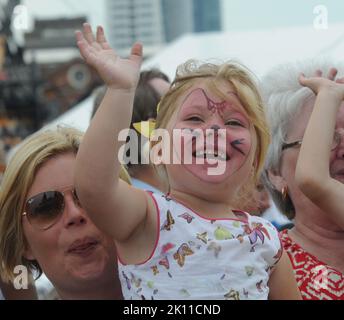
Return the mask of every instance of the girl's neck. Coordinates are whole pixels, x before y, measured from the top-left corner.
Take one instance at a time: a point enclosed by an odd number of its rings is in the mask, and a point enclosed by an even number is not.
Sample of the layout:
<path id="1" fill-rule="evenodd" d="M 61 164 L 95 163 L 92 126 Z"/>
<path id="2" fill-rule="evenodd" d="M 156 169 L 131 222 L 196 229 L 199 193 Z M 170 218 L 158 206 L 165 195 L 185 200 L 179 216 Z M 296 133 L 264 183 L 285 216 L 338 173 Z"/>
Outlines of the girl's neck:
<path id="1" fill-rule="evenodd" d="M 200 197 L 174 189 L 170 189 L 169 195 L 174 199 L 183 205 L 202 215 L 203 217 L 211 219 L 232 218 L 236 218 L 229 203 L 216 201 L 212 201 L 208 199 L 204 199 Z"/>
<path id="2" fill-rule="evenodd" d="M 289 233 L 290 237 L 305 250 L 316 257 L 321 261 L 344 273 L 344 230 L 342 230 L 328 218 L 327 214 L 317 209 L 313 210 L 296 210 L 297 213 L 295 217 L 295 226 Z"/>

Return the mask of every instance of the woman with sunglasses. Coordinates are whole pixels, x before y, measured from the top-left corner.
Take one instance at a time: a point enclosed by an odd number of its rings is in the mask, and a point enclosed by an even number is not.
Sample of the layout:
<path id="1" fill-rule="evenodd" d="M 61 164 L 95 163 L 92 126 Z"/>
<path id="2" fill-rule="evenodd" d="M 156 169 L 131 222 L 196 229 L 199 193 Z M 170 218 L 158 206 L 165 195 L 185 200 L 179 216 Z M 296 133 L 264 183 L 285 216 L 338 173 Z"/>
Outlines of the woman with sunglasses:
<path id="1" fill-rule="evenodd" d="M 329 80 L 333 80 L 336 74 L 331 63 L 310 61 L 302 64 L 290 64 L 277 67 L 262 79 L 262 89 L 266 100 L 267 114 L 270 123 L 272 139 L 266 160 L 265 183 L 277 207 L 289 218 L 294 219 L 294 227 L 290 230 L 284 230 L 281 234 L 282 243 L 292 263 L 300 291 L 304 299 L 311 300 L 344 300 L 344 237 L 343 226 L 334 221 L 324 207 L 312 202 L 300 189 L 295 178 L 296 167 L 299 157 L 301 141 L 306 138 L 304 134 L 316 100 L 316 96 L 312 91 L 302 86 L 298 81 L 300 73 L 304 73 L 307 77 L 327 75 Z M 327 157 L 327 165 L 332 178 L 336 180 L 337 185 L 343 186 L 344 158 L 344 141 L 336 134 L 333 139 L 331 157 Z M 344 128 L 344 108 L 343 104 L 333 116 L 333 128 L 339 134 Z M 313 161 L 318 161 L 309 153 L 306 166 L 311 166 Z M 330 117 L 323 117 L 323 127 Z M 326 104 L 322 106 L 329 112 L 330 106 Z M 311 83 L 303 80 L 303 84 L 311 86 Z M 319 132 L 324 128 L 318 127 Z M 321 143 L 320 139 L 315 143 Z M 312 152 L 309 148 L 307 152 Z"/>
<path id="2" fill-rule="evenodd" d="M 77 130 L 70 128 L 59 128 L 55 130 L 38 133 L 24 141 L 11 160 L 6 169 L 1 186 L 0 203 L 0 274 L 3 281 L 8 282 L 14 282 L 18 274 L 14 269 L 19 265 L 23 266 L 35 276 L 40 275 L 44 272 L 54 286 L 61 299 L 121 299 L 122 295 L 118 278 L 116 250 L 113 240 L 96 228 L 80 205 L 74 186 L 74 173 L 75 157 L 78 150 L 82 134 Z"/>

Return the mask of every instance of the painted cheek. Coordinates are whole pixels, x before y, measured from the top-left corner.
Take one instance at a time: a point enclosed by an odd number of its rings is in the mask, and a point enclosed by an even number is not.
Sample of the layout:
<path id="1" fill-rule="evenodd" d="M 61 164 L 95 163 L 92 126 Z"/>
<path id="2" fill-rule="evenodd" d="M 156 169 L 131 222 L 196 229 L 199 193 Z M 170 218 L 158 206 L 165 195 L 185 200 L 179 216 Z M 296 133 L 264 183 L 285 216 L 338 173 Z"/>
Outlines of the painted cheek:
<path id="1" fill-rule="evenodd" d="M 250 132 L 246 130 L 237 130 L 227 129 L 227 142 L 229 150 L 231 150 L 231 153 L 238 153 L 243 156 L 247 157 L 250 152 L 252 144 L 252 141 Z"/>

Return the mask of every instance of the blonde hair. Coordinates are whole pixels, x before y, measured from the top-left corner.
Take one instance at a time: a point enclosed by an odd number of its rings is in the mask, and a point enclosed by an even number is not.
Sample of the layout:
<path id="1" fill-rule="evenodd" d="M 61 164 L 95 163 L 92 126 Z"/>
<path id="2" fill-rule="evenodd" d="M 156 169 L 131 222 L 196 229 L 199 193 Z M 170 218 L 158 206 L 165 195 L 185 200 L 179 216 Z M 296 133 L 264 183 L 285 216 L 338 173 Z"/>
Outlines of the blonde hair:
<path id="1" fill-rule="evenodd" d="M 234 61 L 230 61 L 219 65 L 210 63 L 202 63 L 194 60 L 190 60 L 178 67 L 175 78 L 170 89 L 163 97 L 160 102 L 156 123 L 156 128 L 165 128 L 173 114 L 177 111 L 178 103 L 176 103 L 181 96 L 196 83 L 198 79 L 209 79 L 209 84 L 213 90 L 222 97 L 225 98 L 224 94 L 216 87 L 216 81 L 220 80 L 224 80 L 233 86 L 240 101 L 248 115 L 250 121 L 253 125 L 257 138 L 257 144 L 255 152 L 255 170 L 253 176 L 253 184 L 257 183 L 264 165 L 265 156 L 267 151 L 270 140 L 270 136 L 264 110 L 263 101 L 255 83 L 252 73 L 245 67 L 239 63 Z"/>
<path id="2" fill-rule="evenodd" d="M 38 277 L 42 274 L 42 269 L 37 261 L 28 260 L 23 256 L 27 243 L 24 235 L 22 223 L 22 214 L 28 192 L 34 181 L 37 171 L 50 159 L 62 154 L 71 153 L 76 154 L 79 148 L 82 136 L 82 132 L 76 129 L 67 127 L 60 127 L 55 130 L 50 130 L 37 133 L 25 140 L 11 159 L 5 171 L 0 191 L 0 274 L 3 281 L 13 281 L 14 277 L 14 269 L 16 265 L 24 265 L 31 271 L 37 271 Z M 121 174 L 121 178 L 130 184 L 129 177 L 125 170 Z"/>

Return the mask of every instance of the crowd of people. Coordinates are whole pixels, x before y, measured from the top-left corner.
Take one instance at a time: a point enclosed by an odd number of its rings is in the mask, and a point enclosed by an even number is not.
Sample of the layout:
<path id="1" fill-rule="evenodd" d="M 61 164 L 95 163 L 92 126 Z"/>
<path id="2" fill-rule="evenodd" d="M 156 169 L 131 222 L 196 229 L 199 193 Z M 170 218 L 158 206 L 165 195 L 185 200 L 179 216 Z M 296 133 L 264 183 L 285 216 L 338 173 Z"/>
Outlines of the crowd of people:
<path id="1" fill-rule="evenodd" d="M 344 191 L 344 67 L 335 62 L 308 61 L 277 66 L 257 83 L 252 73 L 243 65 L 230 61 L 219 65 L 191 60 L 178 67 L 175 79 L 170 83 L 168 77 L 158 70 L 140 71 L 142 60 L 142 45 L 135 43 L 128 58 L 120 58 L 107 42 L 101 26 L 93 34 L 90 24 L 85 24 L 82 31 L 76 32 L 77 45 L 83 58 L 102 78 L 105 86 L 98 90 L 90 124 L 85 134 L 73 128 L 60 127 L 54 130 L 38 132 L 23 142 L 7 164 L 1 184 L 0 203 L 0 287 L 5 299 L 37 299 L 33 278 L 44 273 L 55 287 L 55 299 L 141 299 L 310 300 L 344 300 L 344 221 L 342 195 Z M 145 164 L 129 161 L 124 166 L 119 155 L 124 143 L 131 145 L 131 138 L 121 142 L 117 137 L 127 128 L 137 131 L 139 139 L 138 158 L 151 160 Z M 26 290 L 15 288 L 18 264 L 28 270 L 28 285 Z M 187 150 L 191 150 L 191 162 L 186 161 Z M 167 137 L 157 135 L 161 132 L 166 133 Z M 132 148 L 125 154 L 131 156 Z M 216 171 L 223 164 L 223 171 Z"/>

